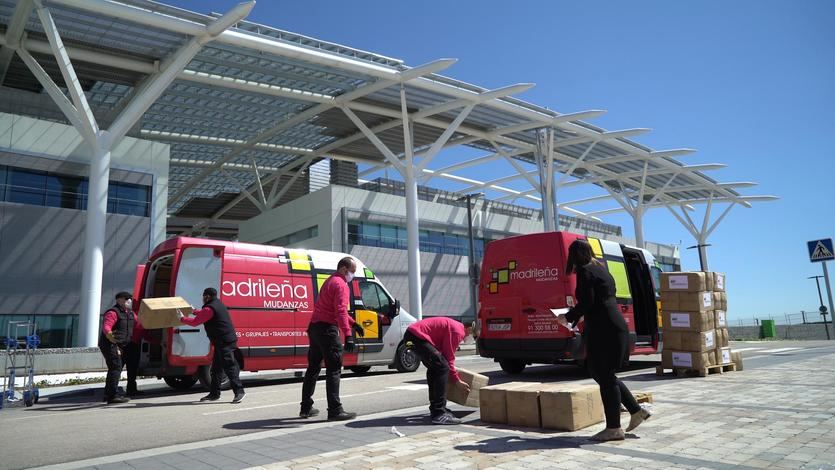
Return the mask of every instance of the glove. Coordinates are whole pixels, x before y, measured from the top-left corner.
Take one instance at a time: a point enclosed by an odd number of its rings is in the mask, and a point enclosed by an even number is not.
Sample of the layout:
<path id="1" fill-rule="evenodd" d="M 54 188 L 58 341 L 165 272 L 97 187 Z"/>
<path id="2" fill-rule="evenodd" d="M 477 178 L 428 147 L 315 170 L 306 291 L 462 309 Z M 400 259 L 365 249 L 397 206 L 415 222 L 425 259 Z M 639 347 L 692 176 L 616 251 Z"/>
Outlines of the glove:
<path id="1" fill-rule="evenodd" d="M 112 331 L 111 332 L 107 332 L 105 335 L 108 340 L 109 341 L 114 344 L 116 344 L 116 341 Z"/>
<path id="2" fill-rule="evenodd" d="M 355 348 L 355 341 L 353 337 L 349 336 L 350 337 L 346 337 L 345 341 L 344 350 L 349 353 L 353 352 Z"/>
<path id="3" fill-rule="evenodd" d="M 352 326 L 352 329 L 355 334 L 360 337 L 364 337 L 364 331 L 363 327 L 359 324 L 355 322 Z"/>

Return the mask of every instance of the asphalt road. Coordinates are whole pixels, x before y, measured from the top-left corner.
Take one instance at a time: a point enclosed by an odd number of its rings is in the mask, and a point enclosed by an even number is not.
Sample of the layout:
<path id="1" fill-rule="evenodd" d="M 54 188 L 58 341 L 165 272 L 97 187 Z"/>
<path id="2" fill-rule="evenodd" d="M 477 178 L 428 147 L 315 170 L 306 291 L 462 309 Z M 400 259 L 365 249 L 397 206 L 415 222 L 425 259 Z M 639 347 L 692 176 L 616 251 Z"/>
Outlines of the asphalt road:
<path id="1" fill-rule="evenodd" d="M 32 408 L 8 408 L 0 411 L 0 423 L 4 432 L 0 441 L 0 468 L 20 468 L 66 462 L 132 451 L 268 430 L 295 428 L 310 422 L 324 420 L 324 415 L 307 421 L 297 419 L 301 389 L 301 379 L 258 379 L 246 381 L 247 397 L 241 404 L 231 405 L 232 392 L 225 392 L 220 402 L 198 403 L 205 392 L 197 386 L 188 393 L 175 392 L 162 385 L 144 386 L 148 394 L 127 404 L 106 406 L 100 402 L 100 388 L 45 398 Z M 364 415 L 419 406 L 428 404 L 423 367 L 414 373 L 402 374 L 376 367 L 364 377 L 348 372 L 343 375 L 341 393 L 345 409 Z M 835 352 L 835 342 L 780 342 L 741 342 L 731 344 L 734 349 L 743 350 L 746 368 L 767 367 L 772 364 L 787 362 L 812 354 Z M 519 380 L 538 382 L 589 381 L 579 369 L 571 365 L 553 366 L 530 366 L 519 376 L 507 376 L 492 360 L 466 355 L 458 360 L 458 367 L 489 375 L 492 383 Z M 633 358 L 631 369 L 620 375 L 637 388 L 652 389 L 648 381 L 672 379 L 668 377 L 656 377 L 654 368 L 660 359 L 657 355 Z M 324 382 L 320 380 L 314 398 L 325 415 Z"/>

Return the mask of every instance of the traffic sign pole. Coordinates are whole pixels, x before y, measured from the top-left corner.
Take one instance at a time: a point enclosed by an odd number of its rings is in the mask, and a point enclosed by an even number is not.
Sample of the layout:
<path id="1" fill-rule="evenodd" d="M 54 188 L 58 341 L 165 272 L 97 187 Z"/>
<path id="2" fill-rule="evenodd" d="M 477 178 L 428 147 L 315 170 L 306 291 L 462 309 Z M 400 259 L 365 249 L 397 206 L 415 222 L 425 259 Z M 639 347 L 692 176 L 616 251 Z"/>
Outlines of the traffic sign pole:
<path id="1" fill-rule="evenodd" d="M 827 266 L 827 261 L 822 262 L 823 267 L 823 271 L 828 297 L 830 318 L 834 318 L 832 316 L 835 312 L 833 310 L 833 300 Z M 824 326 L 827 327 L 826 322 L 826 318 L 824 315 Z M 833 328 L 835 328 L 835 322 L 833 322 Z"/>

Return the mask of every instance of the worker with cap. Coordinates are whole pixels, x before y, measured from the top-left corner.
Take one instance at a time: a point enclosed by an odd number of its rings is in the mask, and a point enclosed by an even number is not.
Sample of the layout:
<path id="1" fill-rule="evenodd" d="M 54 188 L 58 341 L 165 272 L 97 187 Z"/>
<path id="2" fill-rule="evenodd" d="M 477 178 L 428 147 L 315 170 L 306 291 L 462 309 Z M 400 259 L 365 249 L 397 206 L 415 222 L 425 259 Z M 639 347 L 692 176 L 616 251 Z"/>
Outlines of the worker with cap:
<path id="1" fill-rule="evenodd" d="M 473 325 L 465 327 L 462 323 L 447 317 L 430 317 L 411 324 L 404 335 L 404 341 L 413 345 L 414 350 L 420 358 L 427 370 L 426 377 L 428 386 L 430 406 L 430 416 L 432 424 L 445 425 L 460 424 L 461 420 L 452 414 L 446 406 L 447 386 L 449 381 L 469 393 L 471 386 L 462 380 L 455 366 L 455 353 L 459 346 L 466 336 L 473 334 Z"/>
<path id="2" fill-rule="evenodd" d="M 300 417 L 305 418 L 316 416 L 319 412 L 313 405 L 313 395 L 323 359 L 326 367 L 326 391 L 329 421 L 342 421 L 354 419 L 357 413 L 345 411 L 340 400 L 339 390 L 343 357 L 343 352 L 353 352 L 355 348 L 355 340 L 352 332 L 364 337 L 364 331 L 350 316 L 348 312 L 350 297 L 349 285 L 352 281 L 357 268 L 355 260 L 350 257 L 344 257 L 338 262 L 336 270 L 321 286 L 307 331 L 309 343 L 308 356 L 308 364 L 303 383 Z M 340 333 L 345 345 L 340 340 Z"/>
<path id="3" fill-rule="evenodd" d="M 221 372 L 225 373 L 230 382 L 231 388 L 234 393 L 233 404 L 240 403 L 246 395 L 239 377 L 239 365 L 236 358 L 237 352 L 237 335 L 228 310 L 218 298 L 216 289 L 210 287 L 203 290 L 203 308 L 194 311 L 195 317 L 186 317 L 180 314 L 180 322 L 190 326 L 198 326 L 204 323 L 206 332 L 214 348 L 214 354 L 211 369 L 211 381 L 209 394 L 200 399 L 200 401 L 214 401 L 219 400 L 221 393 Z"/>
<path id="4" fill-rule="evenodd" d="M 132 294 L 123 291 L 116 294 L 115 298 L 116 302 L 112 307 L 105 311 L 99 341 L 99 348 L 103 356 L 108 369 L 104 392 L 104 400 L 109 404 L 127 403 L 129 399 L 118 394 L 118 383 L 120 379 L 125 357 L 123 353 L 130 343 L 137 323 L 136 316 L 132 309 Z M 134 374 L 134 388 L 136 387 Z"/>

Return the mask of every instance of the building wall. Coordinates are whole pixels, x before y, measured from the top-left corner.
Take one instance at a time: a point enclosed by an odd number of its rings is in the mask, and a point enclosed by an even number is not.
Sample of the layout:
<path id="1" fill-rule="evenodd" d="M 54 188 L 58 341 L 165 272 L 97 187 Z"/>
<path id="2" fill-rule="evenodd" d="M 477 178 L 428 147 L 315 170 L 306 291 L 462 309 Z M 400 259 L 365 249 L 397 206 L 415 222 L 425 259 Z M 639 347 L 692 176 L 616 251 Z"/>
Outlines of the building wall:
<path id="1" fill-rule="evenodd" d="M 286 245 L 288 246 L 331 251 L 342 249 L 334 246 L 334 239 L 332 231 L 334 214 L 334 207 L 332 199 L 332 187 L 329 186 L 299 198 L 248 220 L 241 222 L 239 226 L 239 241 L 263 244 L 269 244 L 274 240 L 314 226 L 318 227 L 318 236 L 298 243 Z"/>

